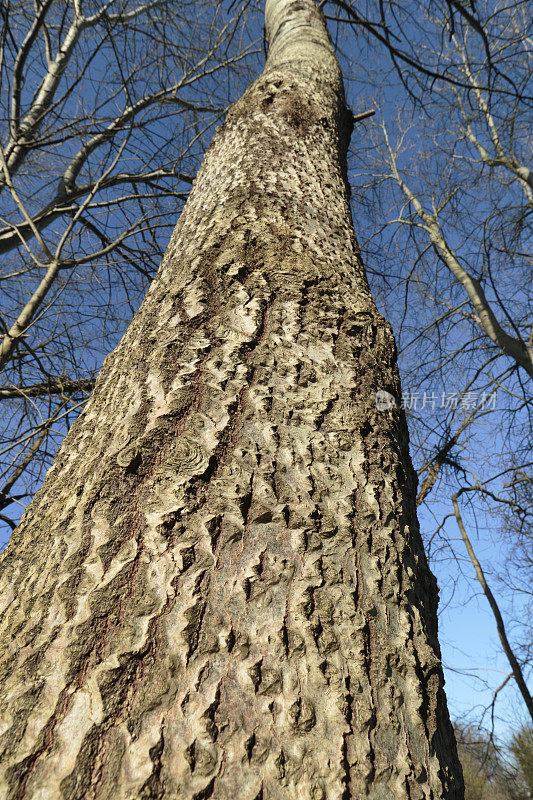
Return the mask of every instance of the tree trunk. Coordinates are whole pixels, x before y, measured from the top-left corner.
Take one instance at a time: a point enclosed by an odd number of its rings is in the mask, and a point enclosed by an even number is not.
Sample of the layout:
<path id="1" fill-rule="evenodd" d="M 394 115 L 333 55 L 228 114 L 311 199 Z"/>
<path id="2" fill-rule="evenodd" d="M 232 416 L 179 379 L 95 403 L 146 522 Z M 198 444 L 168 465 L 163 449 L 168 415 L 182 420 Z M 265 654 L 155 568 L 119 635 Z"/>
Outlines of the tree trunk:
<path id="1" fill-rule="evenodd" d="M 427 564 L 416 520 L 416 480 L 409 457 L 405 419 L 398 405 L 386 411 L 376 408 L 376 390 L 401 396 L 393 335 L 371 299 L 353 231 L 345 182 L 345 158 L 351 125 L 338 66 L 321 15 L 310 0 L 267 0 L 266 23 L 271 51 L 263 74 L 234 106 L 209 149 L 158 274 L 121 343 L 106 360 L 86 411 L 72 427 L 45 481 L 2 556 L 1 601 L 2 716 L 0 736 L 2 798 L 45 800 L 203 800 L 300 800 L 462 798 L 462 780 L 446 706 L 437 635 L 437 586 Z"/>

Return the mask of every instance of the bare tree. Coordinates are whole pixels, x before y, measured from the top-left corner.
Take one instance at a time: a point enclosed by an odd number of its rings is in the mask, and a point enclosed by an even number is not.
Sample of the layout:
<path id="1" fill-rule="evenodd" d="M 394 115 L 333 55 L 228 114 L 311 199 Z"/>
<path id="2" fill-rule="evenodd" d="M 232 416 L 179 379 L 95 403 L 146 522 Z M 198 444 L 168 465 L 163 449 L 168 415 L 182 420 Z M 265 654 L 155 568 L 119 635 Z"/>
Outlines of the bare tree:
<path id="1" fill-rule="evenodd" d="M 463 769 L 465 784 L 465 800 L 529 800 L 527 788 L 524 784 L 522 771 L 516 768 L 505 749 L 497 744 L 491 735 L 485 731 L 456 723 L 454 727 L 457 739 L 459 755 Z"/>
<path id="2" fill-rule="evenodd" d="M 416 485 L 408 451 L 405 418 L 398 405 L 381 411 L 375 393 L 400 397 L 394 341 L 370 294 L 350 218 L 344 160 L 351 130 L 340 71 L 320 13 L 310 0 L 267 0 L 265 17 L 270 52 L 263 74 L 233 107 L 208 151 L 160 269 L 121 343 L 106 361 L 85 411 L 71 428 L 46 479 L 2 555 L 4 729 L 1 737 L 3 786 L 17 796 L 192 798 L 332 797 L 462 798 L 462 780 L 444 695 L 436 626 L 437 588 L 426 561 L 416 519 Z"/>
<path id="3" fill-rule="evenodd" d="M 436 565 L 451 557 L 450 584 L 458 573 L 474 578 L 475 566 L 453 540 L 453 494 L 461 496 L 460 516 L 473 541 L 478 524 L 497 542 L 512 542 L 505 563 L 482 566 L 525 682 L 532 662 L 530 615 L 524 613 L 531 562 L 526 520 L 531 516 L 527 380 L 531 370 L 531 333 L 528 324 L 528 262 L 526 247 L 531 201 L 527 124 L 530 105 L 531 50 L 526 4 L 431 2 L 373 3 L 329 0 L 322 5 L 346 51 L 345 71 L 358 79 L 357 92 L 368 95 L 368 105 L 348 87 L 348 97 L 362 120 L 370 104 L 379 110 L 387 100 L 372 91 L 373 82 L 391 88 L 395 75 L 401 115 L 397 127 L 387 114 L 382 135 L 357 137 L 347 164 L 355 183 L 353 213 L 358 221 L 374 293 L 392 321 L 399 341 L 404 396 L 419 477 L 418 500 L 428 521 L 438 515 L 426 541 Z M 2 65 L 4 211 L 0 242 L 4 260 L 2 313 L 7 359 L 0 388 L 4 427 L 0 443 L 0 519 L 9 533 L 41 481 L 67 429 L 82 409 L 102 359 L 123 332 L 163 254 L 177 206 L 181 208 L 214 123 L 248 74 L 257 45 L 246 38 L 243 12 L 253 14 L 254 4 L 115 3 L 99 8 L 52 1 L 38 7 L 26 2 L 2 6 L 4 54 Z M 361 228 L 365 203 L 370 216 L 368 237 Z M 52 257 L 65 235 L 57 265 Z"/>

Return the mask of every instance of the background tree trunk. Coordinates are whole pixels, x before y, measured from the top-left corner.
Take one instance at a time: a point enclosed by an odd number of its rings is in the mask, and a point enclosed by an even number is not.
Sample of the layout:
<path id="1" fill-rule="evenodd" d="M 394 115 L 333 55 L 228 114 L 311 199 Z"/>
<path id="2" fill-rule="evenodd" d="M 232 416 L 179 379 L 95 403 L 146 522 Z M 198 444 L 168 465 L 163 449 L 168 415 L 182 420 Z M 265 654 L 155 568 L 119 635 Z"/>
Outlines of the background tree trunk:
<path id="1" fill-rule="evenodd" d="M 426 562 L 416 520 L 416 482 L 409 458 L 405 420 L 398 406 L 384 412 L 376 408 L 377 389 L 400 397 L 393 336 L 371 298 L 358 252 L 347 200 L 344 161 L 351 125 L 339 70 L 321 16 L 310 0 L 267 0 L 266 22 L 271 52 L 264 72 L 234 107 L 211 145 L 158 274 L 120 345 L 106 360 L 87 409 L 72 428 L 44 483 L 2 556 L 1 603 L 2 718 L 0 736 L 2 798 L 52 800 L 258 798 L 461 798 L 462 782 L 446 708 L 436 626 L 437 587 Z"/>

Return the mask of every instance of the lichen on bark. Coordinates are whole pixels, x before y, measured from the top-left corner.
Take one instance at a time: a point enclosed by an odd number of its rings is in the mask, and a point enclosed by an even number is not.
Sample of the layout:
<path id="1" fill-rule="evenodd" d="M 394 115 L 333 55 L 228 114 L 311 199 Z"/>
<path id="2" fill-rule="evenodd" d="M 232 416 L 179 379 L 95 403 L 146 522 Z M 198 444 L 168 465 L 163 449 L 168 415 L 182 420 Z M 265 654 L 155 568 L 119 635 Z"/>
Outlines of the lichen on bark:
<path id="1" fill-rule="evenodd" d="M 385 412 L 375 407 L 377 389 L 400 398 L 394 338 L 372 299 L 357 246 L 347 196 L 345 160 L 351 125 L 339 69 L 322 16 L 310 0 L 268 0 L 265 13 L 270 52 L 264 73 L 236 103 L 211 144 L 158 273 L 122 341 L 106 361 L 85 412 L 72 427 L 46 479 L 0 560 L 0 675 L 2 682 L 0 796 L 14 800 L 131 800 L 135 798 L 241 800 L 461 799 L 462 783 L 446 707 L 436 625 L 437 588 L 426 561 L 416 519 L 416 481 L 409 457 L 406 423 L 399 404 Z"/>

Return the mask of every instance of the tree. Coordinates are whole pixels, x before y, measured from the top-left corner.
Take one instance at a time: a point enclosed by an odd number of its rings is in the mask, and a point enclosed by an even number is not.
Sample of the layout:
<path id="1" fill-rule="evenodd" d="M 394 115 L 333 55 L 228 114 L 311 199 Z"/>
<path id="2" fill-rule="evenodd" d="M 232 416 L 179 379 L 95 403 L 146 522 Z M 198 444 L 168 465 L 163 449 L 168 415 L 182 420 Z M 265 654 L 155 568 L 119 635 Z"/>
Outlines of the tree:
<path id="1" fill-rule="evenodd" d="M 462 780 L 444 694 L 436 625 L 437 586 L 427 564 L 416 520 L 416 479 L 411 465 L 392 332 L 372 301 L 355 239 L 347 197 L 345 154 L 353 120 L 345 105 L 341 74 L 320 13 L 310 0 L 266 0 L 269 55 L 264 72 L 232 109 L 212 142 L 157 275 L 121 343 L 106 360 L 85 412 L 73 425 L 45 480 L 1 557 L 3 719 L 1 745 L 3 787 L 13 797 L 116 798 L 338 797 L 461 798 Z"/>
<path id="2" fill-rule="evenodd" d="M 457 740 L 459 756 L 462 764 L 465 786 L 465 800 L 528 800 L 529 794 L 524 788 L 521 771 L 516 769 L 505 756 L 504 750 L 495 743 L 494 739 L 483 731 L 476 730 L 473 726 L 454 725 Z"/>
<path id="3" fill-rule="evenodd" d="M 529 725 L 525 725 L 512 737 L 510 750 L 516 762 L 529 798 L 533 797 L 533 726 Z"/>

